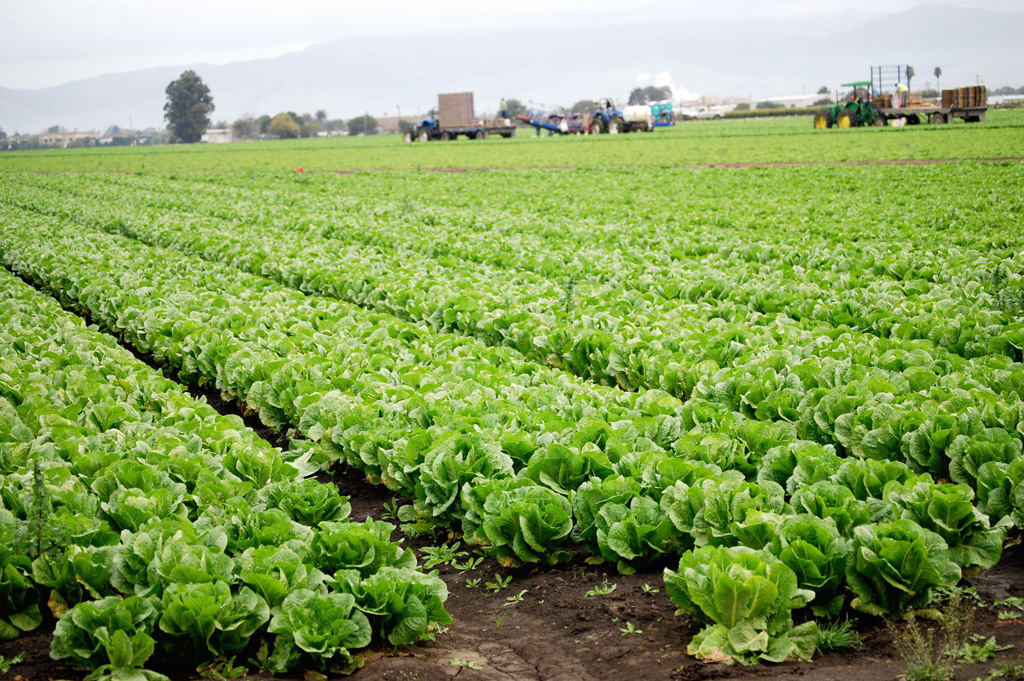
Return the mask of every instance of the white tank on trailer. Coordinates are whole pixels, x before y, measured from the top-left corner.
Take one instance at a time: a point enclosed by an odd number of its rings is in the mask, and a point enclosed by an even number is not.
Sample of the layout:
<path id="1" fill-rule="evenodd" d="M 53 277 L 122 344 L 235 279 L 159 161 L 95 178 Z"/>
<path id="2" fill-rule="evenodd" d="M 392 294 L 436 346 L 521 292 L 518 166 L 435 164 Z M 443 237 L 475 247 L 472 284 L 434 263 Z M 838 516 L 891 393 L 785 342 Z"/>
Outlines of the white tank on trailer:
<path id="1" fill-rule="evenodd" d="M 626 106 L 623 110 L 623 118 L 626 123 L 639 124 L 644 124 L 647 130 L 653 127 L 653 114 L 649 106 L 641 105 Z"/>

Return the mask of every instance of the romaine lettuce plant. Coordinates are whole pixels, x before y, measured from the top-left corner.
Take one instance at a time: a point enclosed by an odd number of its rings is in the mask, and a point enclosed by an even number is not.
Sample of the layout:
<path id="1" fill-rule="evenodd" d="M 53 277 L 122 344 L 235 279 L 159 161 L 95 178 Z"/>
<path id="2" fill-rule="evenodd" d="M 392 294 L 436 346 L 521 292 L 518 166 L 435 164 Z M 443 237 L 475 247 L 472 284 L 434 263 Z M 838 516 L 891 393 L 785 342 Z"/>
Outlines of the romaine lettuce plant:
<path id="1" fill-rule="evenodd" d="M 846 561 L 849 553 L 849 542 L 841 537 L 833 522 L 808 514 L 788 516 L 779 526 L 767 549 L 795 573 L 799 586 L 814 593 L 814 597 L 810 605 L 813 613 L 819 617 L 834 617 L 841 611 L 845 597 L 843 591 Z"/>
<path id="2" fill-rule="evenodd" d="M 9 540 L 14 536 L 10 533 L 5 533 L 0 525 L 0 538 L 6 539 L 0 547 L 0 640 L 11 640 L 16 638 L 23 632 L 33 630 L 41 624 L 42 618 L 39 604 L 41 591 L 32 578 L 32 565 L 28 556 L 17 554 L 11 550 Z M 7 513 L 2 508 L 0 513 Z"/>
<path id="3" fill-rule="evenodd" d="M 395 526 L 382 521 L 375 521 L 368 518 L 364 523 L 342 522 L 323 522 L 316 530 L 309 549 L 309 556 L 314 566 L 325 574 L 332 574 L 340 570 L 355 569 L 366 578 L 385 566 L 414 568 L 416 564 L 415 554 L 389 539 Z"/>
<path id="4" fill-rule="evenodd" d="M 992 528 L 988 517 L 973 505 L 974 493 L 967 485 L 946 483 L 940 484 L 921 482 L 911 485 L 893 485 L 887 488 L 886 493 L 897 517 L 912 520 L 922 527 L 941 536 L 949 548 L 949 558 L 967 574 L 972 574 L 983 568 L 992 568 L 998 561 L 1002 552 L 1002 546 L 1010 520 L 1006 517 Z"/>
<path id="5" fill-rule="evenodd" d="M 657 502 L 647 497 L 635 496 L 626 503 L 613 502 L 604 504 L 599 510 L 596 520 L 596 542 L 602 556 L 607 560 L 616 562 L 620 574 L 632 574 L 635 570 L 635 565 L 654 560 L 668 552 L 679 543 L 679 534 Z"/>
<path id="6" fill-rule="evenodd" d="M 368 646 L 371 640 L 371 626 L 365 614 L 356 608 L 355 596 L 344 593 L 324 594 L 306 589 L 298 589 L 286 597 L 279 612 L 271 620 L 268 630 L 277 636 L 269 662 L 270 669 L 276 673 L 282 673 L 301 664 L 305 656 L 319 668 L 334 671 L 349 671 L 358 664 L 353 658 L 350 651 Z"/>
<path id="7" fill-rule="evenodd" d="M 250 638 L 270 617 L 268 603 L 250 589 L 243 586 L 235 592 L 225 581 L 218 580 L 197 584 L 184 582 L 172 584 L 164 593 L 159 628 L 170 640 L 170 648 L 190 659 L 201 661 L 238 654 L 248 643 Z"/>
<path id="8" fill-rule="evenodd" d="M 811 659 L 817 641 L 817 624 L 812 621 L 794 627 L 791 612 L 803 606 L 814 597 L 813 592 L 799 589 L 797 577 L 790 568 L 766 551 L 756 551 L 743 547 L 738 548 L 703 546 L 682 555 L 677 572 L 666 568 L 664 577 L 667 591 L 679 614 L 684 614 L 709 623 L 688 645 L 688 653 L 710 662 L 754 664 L 760 661 L 781 662 L 790 658 Z"/>
<path id="9" fill-rule="evenodd" d="M 406 645 L 431 636 L 442 626 L 454 623 L 443 606 L 449 594 L 446 585 L 435 573 L 427 574 L 411 569 L 386 567 L 365 579 L 361 579 L 356 571 L 342 571 L 335 575 L 345 592 L 353 594 L 358 608 L 368 616 L 374 631 L 393 645 Z"/>
<path id="10" fill-rule="evenodd" d="M 510 567 L 530 563 L 554 564 L 568 558 L 567 553 L 556 549 L 573 527 L 571 508 L 567 499 L 548 488 L 530 483 L 525 485 L 510 486 L 506 489 L 484 484 L 488 491 L 482 506 L 479 525 L 473 533 L 465 535 L 468 542 L 480 545 L 501 564 Z M 472 485 L 468 483 L 463 495 L 473 496 Z"/>
<path id="11" fill-rule="evenodd" d="M 325 521 L 341 521 L 348 518 L 351 508 L 347 498 L 340 495 L 336 487 L 324 484 L 312 478 L 300 480 L 288 480 L 271 484 L 260 489 L 257 495 L 258 499 L 270 507 L 282 510 L 293 520 L 307 526 L 315 526 Z"/>
<path id="12" fill-rule="evenodd" d="M 890 522 L 857 526 L 854 530 L 851 555 L 846 567 L 847 584 L 856 596 L 850 604 L 854 609 L 876 616 L 893 617 L 926 604 L 933 588 L 956 585 L 962 575 L 959 566 L 949 558 L 949 550 L 943 538 L 906 518 Z"/>
<path id="13" fill-rule="evenodd" d="M 83 602 L 70 609 L 57 621 L 50 655 L 55 659 L 64 660 L 72 666 L 94 668 L 110 663 L 124 666 L 125 662 L 118 652 L 124 648 L 125 640 L 114 636 L 120 631 L 134 650 L 131 656 L 132 667 L 142 667 L 150 656 L 141 654 L 146 651 L 153 653 L 153 641 L 151 637 L 157 626 L 160 615 L 160 604 L 158 599 L 133 596 L 126 598 L 111 596 L 99 600 Z"/>

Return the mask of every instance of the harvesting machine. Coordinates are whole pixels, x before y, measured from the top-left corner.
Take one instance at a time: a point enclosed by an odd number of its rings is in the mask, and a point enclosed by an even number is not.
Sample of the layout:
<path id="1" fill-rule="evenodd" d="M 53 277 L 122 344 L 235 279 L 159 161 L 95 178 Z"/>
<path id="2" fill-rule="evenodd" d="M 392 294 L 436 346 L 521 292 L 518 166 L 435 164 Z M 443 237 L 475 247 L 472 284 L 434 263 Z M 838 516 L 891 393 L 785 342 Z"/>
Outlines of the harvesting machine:
<path id="1" fill-rule="evenodd" d="M 523 115 L 515 118 L 534 127 L 539 135 L 541 130 L 547 130 L 549 134 L 599 134 L 603 133 L 616 134 L 623 132 L 645 131 L 650 132 L 658 125 L 652 107 L 645 105 L 628 106 L 623 109 L 616 108 L 612 100 L 607 98 L 594 103 L 598 107 L 593 114 L 575 113 L 556 113 L 544 115 Z M 674 125 L 674 116 L 671 123 L 662 123 L 662 125 Z M 667 111 L 671 112 L 670 102 Z"/>

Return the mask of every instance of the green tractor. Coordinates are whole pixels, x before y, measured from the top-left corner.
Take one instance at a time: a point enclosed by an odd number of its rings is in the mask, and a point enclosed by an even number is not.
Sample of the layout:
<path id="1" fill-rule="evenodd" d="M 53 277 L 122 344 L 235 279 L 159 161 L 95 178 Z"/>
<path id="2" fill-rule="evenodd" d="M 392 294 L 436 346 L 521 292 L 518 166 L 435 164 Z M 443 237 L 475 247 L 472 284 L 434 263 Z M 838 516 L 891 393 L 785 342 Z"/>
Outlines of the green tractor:
<path id="1" fill-rule="evenodd" d="M 834 126 L 843 129 L 867 125 L 885 125 L 885 118 L 875 109 L 871 92 L 872 83 L 867 81 L 844 84 L 840 87 L 853 89 L 846 101 L 837 103 L 828 108 L 823 109 L 816 114 L 814 120 L 814 128 L 819 129 L 830 128 Z"/>

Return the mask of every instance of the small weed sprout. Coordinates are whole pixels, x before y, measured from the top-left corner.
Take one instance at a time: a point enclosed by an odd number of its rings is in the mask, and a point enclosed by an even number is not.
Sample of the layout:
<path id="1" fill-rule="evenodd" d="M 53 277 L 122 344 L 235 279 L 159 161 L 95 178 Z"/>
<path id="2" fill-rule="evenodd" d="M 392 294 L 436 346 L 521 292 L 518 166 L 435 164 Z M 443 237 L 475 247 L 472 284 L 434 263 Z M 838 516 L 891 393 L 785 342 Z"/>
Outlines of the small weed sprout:
<path id="1" fill-rule="evenodd" d="M 398 519 L 398 515 L 399 503 L 397 498 L 394 498 L 384 504 L 383 510 L 380 514 L 381 519 L 388 520 L 394 520 Z"/>
<path id="2" fill-rule="evenodd" d="M 495 574 L 493 581 L 485 582 L 485 587 L 495 594 L 509 587 L 511 583 L 511 575 L 503 577 L 499 574 Z"/>
<path id="3" fill-rule="evenodd" d="M 526 593 L 528 593 L 528 589 L 524 589 L 516 595 L 506 597 L 507 605 L 522 602 Z"/>
<path id="4" fill-rule="evenodd" d="M 600 586 L 596 586 L 586 592 L 585 597 L 593 597 L 609 595 L 617 589 L 617 584 L 613 583 L 609 585 L 607 576 L 605 575 Z"/>
<path id="5" fill-rule="evenodd" d="M 24 662 L 26 656 L 24 651 L 9 660 L 4 657 L 5 656 L 0 655 L 0 674 L 7 674 L 11 668 Z"/>
<path id="6" fill-rule="evenodd" d="M 987 639 L 978 635 L 972 635 L 969 641 L 965 641 L 960 648 L 948 651 L 946 654 L 959 664 L 974 664 L 986 662 L 994 658 L 997 653 L 1012 649 L 1013 645 L 1000 646 L 994 636 Z"/>
<path id="7" fill-rule="evenodd" d="M 430 569 L 439 565 L 452 563 L 458 559 L 469 555 L 468 552 L 460 550 L 461 546 L 461 542 L 456 542 L 450 546 L 446 545 L 434 546 L 428 546 L 421 549 L 421 553 L 427 558 L 423 566 L 424 569 Z"/>
<path id="8" fill-rule="evenodd" d="M 450 562 L 451 566 L 461 573 L 472 571 L 478 568 L 484 559 L 481 555 L 475 557 L 471 557 L 461 562 L 454 559 Z"/>
<path id="9" fill-rule="evenodd" d="M 456 667 L 461 667 L 468 668 L 476 670 L 481 670 L 482 666 L 475 662 L 471 660 L 464 660 L 457 658 L 450 658 L 449 662 L 451 666 Z"/>
<path id="10" fill-rule="evenodd" d="M 625 626 L 619 628 L 619 630 L 623 636 L 627 635 L 642 634 L 643 630 L 639 629 L 634 626 L 632 622 L 626 620 Z"/>

